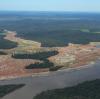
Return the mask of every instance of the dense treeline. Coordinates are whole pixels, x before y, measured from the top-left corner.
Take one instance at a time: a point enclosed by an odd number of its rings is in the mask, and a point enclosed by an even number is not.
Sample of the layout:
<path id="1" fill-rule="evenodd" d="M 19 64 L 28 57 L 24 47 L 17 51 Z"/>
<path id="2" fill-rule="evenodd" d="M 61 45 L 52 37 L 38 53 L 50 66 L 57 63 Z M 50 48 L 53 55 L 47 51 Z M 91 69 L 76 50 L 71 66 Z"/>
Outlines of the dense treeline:
<path id="1" fill-rule="evenodd" d="M 17 47 L 17 43 L 7 40 L 4 39 L 4 35 L 0 35 L 0 49 L 10 49 L 16 47 Z"/>
<path id="2" fill-rule="evenodd" d="M 12 55 L 13 58 L 20 59 L 33 59 L 44 60 L 51 56 L 57 55 L 59 53 L 56 51 L 48 51 L 46 52 L 39 52 L 35 53 L 31 54 L 33 53 L 29 54 L 19 54 L 17 53 L 16 55 L 16 53 Z"/>
<path id="3" fill-rule="evenodd" d="M 30 69 L 39 68 L 49 68 L 54 66 L 54 64 L 48 60 L 46 59 L 42 61 L 44 62 L 42 63 L 40 63 L 38 62 L 34 64 L 32 64 L 26 67 L 26 69 Z"/>
<path id="4" fill-rule="evenodd" d="M 0 85 L 0 98 L 1 98 L 9 93 L 10 93 L 18 89 L 23 87 L 24 85 L 25 84 L 21 84 L 17 85 Z"/>
<path id="5" fill-rule="evenodd" d="M 9 12 L 9 13 L 2 14 L 1 12 L 0 17 L 0 29 L 6 29 L 15 31 L 19 34 L 17 35 L 20 36 L 23 38 L 29 39 L 41 42 L 42 44 L 42 46 L 64 46 L 68 44 L 70 42 L 75 43 L 79 43 L 86 44 L 92 41 L 100 41 L 100 34 L 95 33 L 91 33 L 91 31 L 100 31 L 100 14 L 94 13 L 58 13 L 54 13 L 46 12 L 48 13 L 40 12 L 20 12 L 12 12 L 14 13 Z M 82 29 L 89 29 L 90 31 L 89 33 L 80 31 Z"/>
<path id="6" fill-rule="evenodd" d="M 74 87 L 72 87 L 61 89 L 52 90 L 44 92 L 43 92 L 40 94 L 34 97 L 34 99 L 100 99 L 100 80 L 96 80 L 94 81 L 86 82 L 78 85 Z"/>
<path id="7" fill-rule="evenodd" d="M 2 51 L 0 51 L 0 55 L 6 55 L 8 54 Z"/>
<path id="8" fill-rule="evenodd" d="M 42 63 L 37 62 L 37 63 L 29 65 L 30 66 L 26 66 L 26 69 L 30 69 L 39 68 L 50 68 L 54 66 L 54 64 L 47 59 L 48 57 L 53 56 L 58 54 L 58 52 L 56 51 L 49 51 L 47 52 L 41 52 L 30 54 L 13 54 L 12 56 L 13 58 L 22 59 L 35 59 L 43 61 Z"/>

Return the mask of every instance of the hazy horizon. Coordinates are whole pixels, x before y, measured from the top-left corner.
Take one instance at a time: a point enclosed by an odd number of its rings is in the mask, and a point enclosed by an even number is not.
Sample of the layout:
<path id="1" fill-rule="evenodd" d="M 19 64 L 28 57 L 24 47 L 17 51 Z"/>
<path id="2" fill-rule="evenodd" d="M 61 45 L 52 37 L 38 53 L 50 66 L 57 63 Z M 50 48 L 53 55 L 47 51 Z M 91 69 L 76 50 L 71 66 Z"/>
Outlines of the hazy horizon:
<path id="1" fill-rule="evenodd" d="M 84 1 L 82 0 L 69 0 L 71 1 L 67 0 L 22 0 L 18 2 L 18 0 L 9 0 L 11 1 L 6 0 L 2 0 L 1 2 L 0 0 L 0 11 L 43 11 L 58 12 L 100 12 L 100 5 L 99 7 L 100 1 L 96 0 L 95 1 L 91 0 Z"/>
<path id="2" fill-rule="evenodd" d="M 96 14 L 94 13 L 100 14 L 100 12 L 97 12 L 93 11 L 95 12 L 89 11 L 48 11 L 42 10 L 38 11 L 36 10 L 32 11 L 22 10 L 0 10 L 0 12 L 27 12 L 25 13 L 29 12 L 33 13 L 31 12 L 35 13 L 33 12 L 38 12 L 49 13 L 47 12 L 54 13 L 93 13 Z"/>

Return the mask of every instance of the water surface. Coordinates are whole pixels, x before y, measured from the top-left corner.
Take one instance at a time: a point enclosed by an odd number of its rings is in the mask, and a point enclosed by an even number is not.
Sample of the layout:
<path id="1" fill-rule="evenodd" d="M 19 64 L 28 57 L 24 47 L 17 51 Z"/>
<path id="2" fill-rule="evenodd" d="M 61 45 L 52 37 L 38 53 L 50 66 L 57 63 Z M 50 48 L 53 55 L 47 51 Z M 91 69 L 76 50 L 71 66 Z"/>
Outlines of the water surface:
<path id="1" fill-rule="evenodd" d="M 60 71 L 49 73 L 51 74 L 45 75 L 45 74 L 41 76 L 28 77 L 24 78 L 19 78 L 11 80 L 8 80 L 0 81 L 0 85 L 11 84 L 18 84 L 22 83 L 27 85 L 26 86 L 16 91 L 13 91 L 15 92 L 9 94 L 2 98 L 3 99 L 32 99 L 33 97 L 34 96 L 39 93 L 43 91 L 49 90 L 51 89 L 62 88 L 75 85 L 82 82 L 89 80 L 99 79 L 100 77 L 100 62 L 99 60 L 94 64 L 92 64 L 88 65 L 88 67 L 81 69 L 73 69 Z"/>

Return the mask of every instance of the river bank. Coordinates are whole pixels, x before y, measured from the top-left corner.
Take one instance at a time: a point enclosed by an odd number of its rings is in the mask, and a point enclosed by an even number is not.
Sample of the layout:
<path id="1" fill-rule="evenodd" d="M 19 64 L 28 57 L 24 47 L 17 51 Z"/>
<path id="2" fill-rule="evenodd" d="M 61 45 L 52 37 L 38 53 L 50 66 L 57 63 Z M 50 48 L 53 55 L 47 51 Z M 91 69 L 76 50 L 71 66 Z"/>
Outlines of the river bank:
<path id="1" fill-rule="evenodd" d="M 92 64 L 88 65 L 88 68 L 83 68 L 78 70 L 74 69 L 59 71 L 51 73 L 50 73 L 47 75 L 37 76 L 21 78 L 14 79 L 10 80 L 6 80 L 0 81 L 0 85 L 14 84 L 18 84 L 23 83 L 27 85 L 19 90 L 15 91 L 14 92 L 9 94 L 2 98 L 3 99 L 33 99 L 33 95 L 34 96 L 39 93 L 43 91 L 59 88 L 65 88 L 63 87 L 73 86 L 85 81 L 89 80 L 89 81 L 91 80 L 100 79 L 100 65 L 99 67 L 100 62 L 99 60 L 94 64 Z"/>
<path id="2" fill-rule="evenodd" d="M 37 62 L 42 62 L 38 59 L 30 59 L 30 57 L 23 57 L 26 59 L 17 59 L 12 57 L 12 54 L 14 57 L 15 53 L 17 55 L 24 51 L 25 51 L 28 53 L 25 55 L 29 56 L 28 54 L 30 51 L 30 54 L 35 51 L 34 47 L 39 48 L 37 49 L 41 50 L 41 44 L 37 42 L 37 44 L 35 41 L 20 39 L 22 38 L 15 36 L 17 35 L 16 32 L 10 31 L 6 31 L 6 36 L 3 38 L 11 41 L 16 42 L 18 43 L 18 47 L 14 48 L 15 49 L 3 50 L 9 55 L 0 55 L 0 80 L 11 79 L 15 79 L 19 77 L 19 78 L 33 76 L 42 76 L 40 75 L 47 73 L 45 74 L 53 73 L 49 71 L 49 68 L 40 68 L 26 69 L 26 67 Z M 42 49 L 42 51 L 46 52 L 54 50 L 56 50 L 59 52 L 55 55 L 52 55 L 47 57 L 48 60 L 53 63 L 55 67 L 60 66 L 61 68 L 60 67 L 59 71 L 63 71 L 63 69 L 69 70 L 72 69 L 76 69 L 87 68 L 88 64 L 94 64 L 95 60 L 98 60 L 96 59 L 100 58 L 100 48 L 93 45 L 86 44 L 88 45 L 74 44 L 70 43 L 69 46 L 61 47 L 52 49 L 48 48 L 50 50 L 47 50 L 47 48 Z M 37 53 L 39 52 L 34 52 Z M 21 50 L 18 50 L 19 49 Z"/>

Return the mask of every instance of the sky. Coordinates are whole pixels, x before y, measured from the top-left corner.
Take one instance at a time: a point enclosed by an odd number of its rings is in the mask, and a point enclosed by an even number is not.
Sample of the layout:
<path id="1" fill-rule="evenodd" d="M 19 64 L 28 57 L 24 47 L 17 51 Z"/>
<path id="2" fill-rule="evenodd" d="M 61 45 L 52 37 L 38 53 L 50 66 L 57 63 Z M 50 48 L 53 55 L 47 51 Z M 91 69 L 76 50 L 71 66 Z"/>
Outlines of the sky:
<path id="1" fill-rule="evenodd" d="M 0 0 L 0 10 L 4 10 L 2 11 L 6 10 L 15 11 L 13 10 L 18 11 L 71 11 L 75 12 L 73 11 L 89 12 L 100 12 L 100 0 Z"/>

